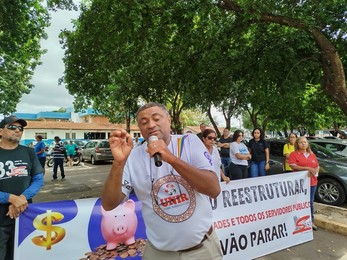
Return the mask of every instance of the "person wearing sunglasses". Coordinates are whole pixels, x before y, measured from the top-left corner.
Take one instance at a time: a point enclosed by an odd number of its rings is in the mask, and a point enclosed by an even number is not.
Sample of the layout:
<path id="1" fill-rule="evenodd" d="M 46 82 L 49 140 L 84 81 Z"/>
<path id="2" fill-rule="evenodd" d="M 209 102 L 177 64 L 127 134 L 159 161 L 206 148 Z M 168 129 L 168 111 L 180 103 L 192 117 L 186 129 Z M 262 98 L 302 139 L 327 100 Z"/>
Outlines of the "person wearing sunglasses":
<path id="1" fill-rule="evenodd" d="M 230 146 L 230 152 L 231 162 L 228 168 L 228 172 L 230 172 L 231 178 L 232 180 L 243 179 L 248 177 L 248 160 L 252 159 L 251 158 L 251 155 L 248 150 L 247 146 L 242 142 L 243 138 L 243 132 L 240 130 L 236 130 L 233 135 L 232 140 L 232 142 Z"/>
<path id="2" fill-rule="evenodd" d="M 2 137 L 0 144 L 0 229 L 0 259 L 13 259 L 14 247 L 15 223 L 16 218 L 27 209 L 28 203 L 32 203 L 32 198 L 38 193 L 43 184 L 43 170 L 33 148 L 19 145 L 25 126 L 27 126 L 27 122 L 14 116 L 10 116 L 4 118 L 0 123 L 0 134 Z"/>
<path id="3" fill-rule="evenodd" d="M 102 206 L 107 211 L 114 209 L 129 196 L 133 189 L 138 199 L 142 204 L 142 214 L 146 228 L 147 240 L 142 260 L 165 259 L 173 259 L 188 260 L 192 259 L 213 260 L 222 260 L 221 246 L 216 233 L 213 228 L 213 214 L 209 198 L 216 198 L 222 191 L 210 156 L 202 142 L 196 135 L 189 134 L 185 135 L 171 135 L 171 120 L 168 110 L 163 104 L 152 102 L 144 105 L 137 111 L 136 118 L 141 134 L 147 143 L 133 149 L 133 141 L 130 134 L 123 129 L 112 132 L 109 140 L 112 153 L 114 158 L 111 170 L 105 182 L 101 196 Z"/>
<path id="4" fill-rule="evenodd" d="M 214 130 L 210 129 L 206 129 L 203 133 L 202 138 L 204 144 L 207 150 L 212 158 L 213 165 L 217 174 L 217 177 L 221 180 L 226 182 L 227 184 L 230 180 L 230 178 L 224 175 L 223 171 L 221 166 L 222 166 L 221 158 L 219 154 L 219 152 L 215 145 L 216 139 L 216 134 Z"/>

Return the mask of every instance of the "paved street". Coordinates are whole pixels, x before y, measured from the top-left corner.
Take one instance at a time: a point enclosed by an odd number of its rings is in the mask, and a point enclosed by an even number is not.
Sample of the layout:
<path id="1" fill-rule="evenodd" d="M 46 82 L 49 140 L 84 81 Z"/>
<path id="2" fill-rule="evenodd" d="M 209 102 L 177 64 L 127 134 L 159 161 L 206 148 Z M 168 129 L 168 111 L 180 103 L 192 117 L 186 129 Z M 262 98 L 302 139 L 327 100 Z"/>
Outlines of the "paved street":
<path id="1" fill-rule="evenodd" d="M 66 173 L 66 180 L 60 180 L 59 172 L 57 181 L 51 181 L 52 177 L 52 168 L 46 168 L 45 185 L 38 195 L 35 198 L 34 202 L 54 201 L 61 200 L 78 199 L 92 197 L 99 197 L 101 190 L 103 184 L 111 166 L 111 163 L 105 163 L 98 165 L 93 165 L 86 163 L 82 166 L 75 166 L 71 168 L 65 167 Z M 314 233 L 314 240 L 309 242 L 274 253 L 257 259 L 260 260 L 294 259 L 297 260 L 312 259 L 333 260 L 337 259 L 342 260 L 347 260 L 347 237 L 328 231 L 321 229 Z"/>

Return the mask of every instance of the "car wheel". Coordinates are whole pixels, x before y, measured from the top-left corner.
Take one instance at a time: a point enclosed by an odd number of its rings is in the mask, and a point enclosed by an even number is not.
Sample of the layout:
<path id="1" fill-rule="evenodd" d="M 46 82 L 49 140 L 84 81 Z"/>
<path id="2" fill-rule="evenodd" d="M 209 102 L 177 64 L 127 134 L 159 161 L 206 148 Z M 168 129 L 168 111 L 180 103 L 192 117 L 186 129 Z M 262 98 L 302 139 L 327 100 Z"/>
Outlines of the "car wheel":
<path id="1" fill-rule="evenodd" d="M 74 157 L 73 161 L 73 165 L 77 165 L 76 166 L 80 164 L 80 158 L 81 157 L 77 156 L 75 157 Z"/>
<path id="2" fill-rule="evenodd" d="M 315 196 L 318 202 L 324 203 L 325 204 L 337 206 L 340 205 L 345 202 L 346 198 L 346 192 L 341 184 L 335 180 L 327 178 L 322 180 L 318 182 L 316 195 Z"/>
<path id="3" fill-rule="evenodd" d="M 94 165 L 97 163 L 94 157 L 95 156 L 91 156 L 91 163 Z"/>

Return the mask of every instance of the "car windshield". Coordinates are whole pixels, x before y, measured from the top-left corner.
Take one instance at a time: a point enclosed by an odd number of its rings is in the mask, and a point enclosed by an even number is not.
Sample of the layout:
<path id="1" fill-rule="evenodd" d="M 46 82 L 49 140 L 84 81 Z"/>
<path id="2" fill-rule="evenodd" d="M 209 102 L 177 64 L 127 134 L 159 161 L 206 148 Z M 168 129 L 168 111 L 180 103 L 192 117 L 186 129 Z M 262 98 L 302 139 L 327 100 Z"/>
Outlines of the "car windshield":
<path id="1" fill-rule="evenodd" d="M 88 142 L 80 140 L 77 140 L 73 142 L 77 143 L 75 144 L 81 147 L 82 147 Z"/>
<path id="2" fill-rule="evenodd" d="M 344 156 L 342 156 L 337 154 L 333 152 L 332 152 L 324 147 L 314 143 L 310 143 L 310 146 L 312 150 L 318 158 L 340 158 Z"/>

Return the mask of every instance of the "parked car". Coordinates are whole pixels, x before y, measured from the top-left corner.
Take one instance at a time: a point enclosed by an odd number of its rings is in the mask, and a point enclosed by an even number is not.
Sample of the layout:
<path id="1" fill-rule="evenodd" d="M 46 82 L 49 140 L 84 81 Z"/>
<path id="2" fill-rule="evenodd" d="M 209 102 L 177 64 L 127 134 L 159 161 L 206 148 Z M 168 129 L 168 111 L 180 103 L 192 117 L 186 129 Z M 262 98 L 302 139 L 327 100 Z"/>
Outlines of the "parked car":
<path id="1" fill-rule="evenodd" d="M 113 160 L 113 157 L 111 152 L 110 145 L 108 140 L 91 140 L 86 144 L 81 152 L 81 157 L 82 161 L 91 161 L 92 164 L 96 164 L 101 161 Z"/>
<path id="2" fill-rule="evenodd" d="M 320 168 L 318 179 L 317 190 L 315 197 L 316 201 L 326 204 L 338 206 L 342 204 L 346 201 L 347 193 L 347 157 L 344 157 L 332 152 L 327 149 L 312 142 L 310 142 L 311 149 L 315 154 L 319 162 Z M 278 174 L 283 172 L 282 165 L 284 159 L 283 154 L 283 145 L 288 141 L 284 139 L 268 140 L 270 147 L 270 169 L 267 174 Z"/>
<path id="3" fill-rule="evenodd" d="M 322 138 L 327 139 L 339 140 L 339 138 L 335 136 L 325 136 Z"/>
<path id="4" fill-rule="evenodd" d="M 70 140 L 77 145 L 79 149 L 83 149 L 83 148 L 88 142 L 88 140 L 72 139 L 66 139 L 63 143 L 65 147 L 67 143 L 68 144 Z"/>
<path id="5" fill-rule="evenodd" d="M 332 152 L 333 152 L 346 157 L 347 155 L 347 142 L 345 141 L 335 139 L 319 139 L 315 140 L 309 140 L 310 143 L 314 143 L 324 147 Z"/>

